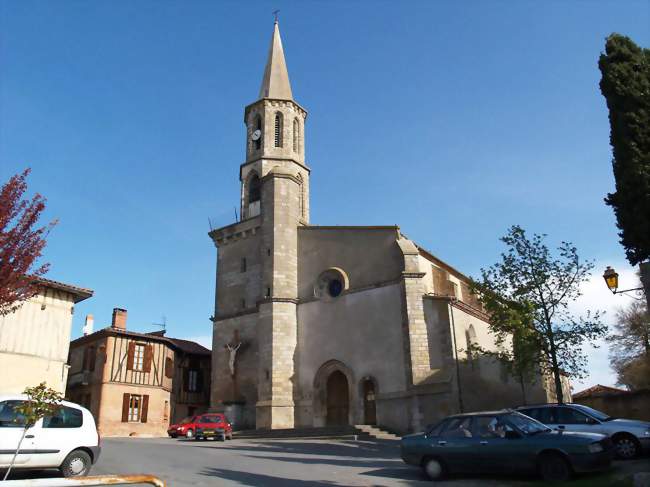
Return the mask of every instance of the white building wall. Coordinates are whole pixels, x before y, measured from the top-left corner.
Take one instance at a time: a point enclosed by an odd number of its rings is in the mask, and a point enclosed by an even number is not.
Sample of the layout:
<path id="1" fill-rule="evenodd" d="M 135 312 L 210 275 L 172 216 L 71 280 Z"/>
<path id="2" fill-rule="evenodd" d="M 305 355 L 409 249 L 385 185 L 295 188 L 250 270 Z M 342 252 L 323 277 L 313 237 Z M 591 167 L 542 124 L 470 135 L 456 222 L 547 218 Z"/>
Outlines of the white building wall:
<path id="1" fill-rule="evenodd" d="M 74 302 L 73 295 L 63 291 L 45 288 L 24 303 L 19 309 L 5 316 L 0 316 L 0 393 L 20 393 L 27 387 L 38 385 L 41 381 L 46 381 L 48 386 L 63 393 L 67 379 L 67 358 L 70 340 Z"/>

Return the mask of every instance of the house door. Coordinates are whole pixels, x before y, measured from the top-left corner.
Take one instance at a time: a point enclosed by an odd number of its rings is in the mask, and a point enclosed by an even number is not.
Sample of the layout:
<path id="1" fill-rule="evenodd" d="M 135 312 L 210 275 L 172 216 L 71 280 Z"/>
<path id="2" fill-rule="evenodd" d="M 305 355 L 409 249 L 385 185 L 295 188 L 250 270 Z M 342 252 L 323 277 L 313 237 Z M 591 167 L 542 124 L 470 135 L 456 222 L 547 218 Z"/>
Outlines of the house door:
<path id="1" fill-rule="evenodd" d="M 377 421 L 376 416 L 375 386 L 373 381 L 369 379 L 365 379 L 363 385 L 364 414 L 364 423 L 370 425 L 375 425 Z"/>
<path id="2" fill-rule="evenodd" d="M 333 425 L 345 425 L 349 424 L 349 390 L 347 378 L 343 373 L 337 370 L 332 373 L 328 378 L 327 383 L 327 419 L 326 423 L 328 426 Z"/>

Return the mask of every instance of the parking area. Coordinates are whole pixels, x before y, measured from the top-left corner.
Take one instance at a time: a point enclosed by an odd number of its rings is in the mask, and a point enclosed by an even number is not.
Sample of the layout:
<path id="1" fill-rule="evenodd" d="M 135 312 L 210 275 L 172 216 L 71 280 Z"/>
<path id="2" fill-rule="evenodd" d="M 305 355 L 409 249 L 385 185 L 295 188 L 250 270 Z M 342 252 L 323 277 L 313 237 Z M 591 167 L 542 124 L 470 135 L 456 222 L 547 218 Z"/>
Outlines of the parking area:
<path id="1" fill-rule="evenodd" d="M 204 486 L 279 486 L 302 487 L 329 486 L 423 486 L 431 484 L 418 469 L 406 466 L 399 457 L 399 447 L 396 442 L 308 440 L 236 440 L 228 442 L 175 440 L 164 438 L 149 439 L 137 438 L 103 439 L 101 459 L 93 469 L 92 474 L 126 474 L 149 473 L 164 479 L 169 487 Z M 629 462 L 618 462 L 611 473 L 579 478 L 566 484 L 574 487 L 606 485 L 631 485 L 621 479 L 630 472 L 647 469 L 648 458 Z M 535 479 L 480 477 L 450 479 L 435 484 L 442 487 L 493 487 L 506 485 L 531 487 L 544 484 Z M 58 476 L 56 472 L 22 473 L 11 478 L 32 478 L 46 476 Z"/>

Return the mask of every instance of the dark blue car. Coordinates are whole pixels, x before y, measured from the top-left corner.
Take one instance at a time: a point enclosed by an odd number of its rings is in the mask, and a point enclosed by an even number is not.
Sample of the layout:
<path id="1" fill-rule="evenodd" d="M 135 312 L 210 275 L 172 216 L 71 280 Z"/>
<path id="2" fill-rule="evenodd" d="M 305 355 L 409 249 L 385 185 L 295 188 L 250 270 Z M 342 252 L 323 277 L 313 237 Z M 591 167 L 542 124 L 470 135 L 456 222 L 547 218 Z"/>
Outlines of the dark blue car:
<path id="1" fill-rule="evenodd" d="M 613 444 L 607 436 L 601 434 L 554 431 L 541 423 L 518 412 L 507 410 L 456 415 L 446 418 L 423 433 L 406 436 L 401 440 L 401 456 L 406 463 L 421 467 L 432 480 L 438 480 L 450 473 L 497 473 L 502 474 L 527 473 L 540 474 L 545 480 L 556 481 L 568 479 L 573 472 L 585 472 L 605 469 L 610 466 L 614 453 Z"/>

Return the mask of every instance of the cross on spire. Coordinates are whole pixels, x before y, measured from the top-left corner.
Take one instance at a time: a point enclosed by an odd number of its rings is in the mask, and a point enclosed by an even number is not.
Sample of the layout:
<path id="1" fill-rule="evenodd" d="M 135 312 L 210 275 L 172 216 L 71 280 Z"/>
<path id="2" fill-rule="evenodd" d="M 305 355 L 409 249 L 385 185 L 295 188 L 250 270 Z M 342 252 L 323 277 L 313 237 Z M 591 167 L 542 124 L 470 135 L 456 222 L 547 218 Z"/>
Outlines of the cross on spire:
<path id="1" fill-rule="evenodd" d="M 272 12 L 274 16 L 274 23 L 277 24 L 278 24 L 278 14 L 280 11 L 281 10 L 277 9 Z"/>

